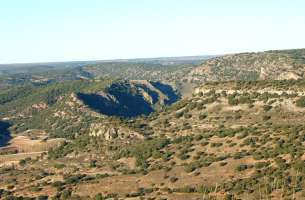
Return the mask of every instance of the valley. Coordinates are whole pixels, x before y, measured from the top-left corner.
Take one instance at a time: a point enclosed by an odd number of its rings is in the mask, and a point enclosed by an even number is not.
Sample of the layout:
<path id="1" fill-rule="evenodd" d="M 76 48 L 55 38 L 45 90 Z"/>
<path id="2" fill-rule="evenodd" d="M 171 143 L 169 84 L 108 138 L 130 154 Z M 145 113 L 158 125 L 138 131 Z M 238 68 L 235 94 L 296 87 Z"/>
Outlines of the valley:
<path id="1" fill-rule="evenodd" d="M 96 199 L 145 199 L 149 200 L 218 199 L 305 199 L 305 193 L 305 72 L 305 49 L 272 51 L 205 57 L 118 61 L 93 63 L 73 63 L 64 68 L 62 63 L 46 72 L 24 68 L 22 73 L 12 74 L 3 69 L 0 78 L 0 178 L 0 199 Z M 34 81 L 33 76 L 39 79 Z"/>

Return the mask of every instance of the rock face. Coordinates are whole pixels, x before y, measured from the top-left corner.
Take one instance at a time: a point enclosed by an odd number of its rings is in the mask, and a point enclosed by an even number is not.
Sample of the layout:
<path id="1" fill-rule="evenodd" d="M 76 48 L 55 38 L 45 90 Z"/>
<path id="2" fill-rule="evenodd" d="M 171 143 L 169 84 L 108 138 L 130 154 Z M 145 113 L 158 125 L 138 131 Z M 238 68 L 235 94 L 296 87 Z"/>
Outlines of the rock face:
<path id="1" fill-rule="evenodd" d="M 143 136 L 134 131 L 131 131 L 130 129 L 122 127 L 114 127 L 113 125 L 105 123 L 93 123 L 95 124 L 91 124 L 90 129 L 89 135 L 95 137 L 100 137 L 107 141 L 109 141 L 118 138 L 122 139 L 127 138 L 143 138 Z"/>
<path id="2" fill-rule="evenodd" d="M 103 114 L 112 116 L 129 117 L 133 117 L 138 116 L 143 114 L 146 115 L 166 105 L 169 105 L 177 101 L 179 97 L 172 87 L 158 82 L 152 82 L 144 80 L 133 80 L 129 81 L 124 81 L 118 82 L 113 84 L 104 91 L 89 94 L 85 93 L 80 93 L 76 96 L 86 105 L 95 110 Z"/>

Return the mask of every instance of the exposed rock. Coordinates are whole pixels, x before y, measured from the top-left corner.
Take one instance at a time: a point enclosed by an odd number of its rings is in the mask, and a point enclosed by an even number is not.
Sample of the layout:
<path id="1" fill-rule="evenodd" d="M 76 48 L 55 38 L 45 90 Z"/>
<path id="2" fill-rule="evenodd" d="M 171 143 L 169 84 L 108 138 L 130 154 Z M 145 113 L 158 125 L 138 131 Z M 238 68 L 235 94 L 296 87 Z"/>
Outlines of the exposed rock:
<path id="1" fill-rule="evenodd" d="M 127 138 L 143 138 L 143 136 L 138 133 L 127 128 L 121 127 L 123 126 L 118 127 L 114 127 L 112 124 L 102 123 L 93 123 L 95 124 L 91 124 L 90 129 L 89 135 L 95 137 L 101 137 L 107 141 L 114 140 L 112 139 L 118 138 L 122 139 Z"/>
<path id="2" fill-rule="evenodd" d="M 39 103 L 37 104 L 33 104 L 32 107 L 33 108 L 40 110 L 42 110 L 48 108 L 48 105 L 44 103 Z"/>

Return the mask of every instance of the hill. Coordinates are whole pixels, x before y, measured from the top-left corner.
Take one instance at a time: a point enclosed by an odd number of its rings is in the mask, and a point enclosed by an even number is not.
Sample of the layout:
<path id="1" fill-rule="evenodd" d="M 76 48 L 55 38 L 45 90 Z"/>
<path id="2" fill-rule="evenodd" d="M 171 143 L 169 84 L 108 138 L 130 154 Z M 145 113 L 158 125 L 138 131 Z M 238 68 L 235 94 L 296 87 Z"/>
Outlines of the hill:
<path id="1" fill-rule="evenodd" d="M 305 53 L 303 49 L 239 54 L 221 56 L 204 61 L 200 65 L 176 63 L 166 67 L 159 63 L 137 63 L 107 62 L 79 67 L 83 74 L 87 74 L 86 78 L 66 80 L 65 78 L 37 84 L 30 82 L 17 83 L 0 91 L 0 130 L 5 140 L 5 146 L 0 147 L 0 199 L 26 198 L 46 199 L 179 199 L 304 199 L 305 195 L 305 96 L 304 61 Z M 191 94 L 186 97 L 181 95 L 186 86 L 196 87 L 187 91 Z M 76 73 L 75 68 L 69 72 Z M 145 80 L 133 79 L 141 77 Z"/>
<path id="2" fill-rule="evenodd" d="M 171 86 L 167 85 L 157 82 L 142 81 L 136 80 L 128 81 L 115 83 L 108 87 L 105 92 L 100 92 L 91 94 L 79 93 L 77 94 L 78 98 L 84 102 L 85 104 L 103 114 L 110 116 L 133 117 L 141 115 L 149 114 L 157 109 L 173 103 L 177 101 L 179 97 L 172 88 Z"/>
<path id="3" fill-rule="evenodd" d="M 150 198 L 162 197 L 169 199 L 195 199 L 203 197 L 210 199 L 220 198 L 247 199 L 278 199 L 282 197 L 303 199 L 305 159 L 304 138 L 305 131 L 304 122 L 305 80 L 287 81 L 267 81 L 211 82 L 196 89 L 192 97 L 181 100 L 165 109 L 145 117 L 123 120 L 100 117 L 85 124 L 91 124 L 86 131 L 57 147 L 50 150 L 47 156 L 37 159 L 25 159 L 19 167 L 6 169 L 1 175 L 3 179 L 9 180 L 12 173 L 20 174 L 19 170 L 23 170 L 24 178 L 17 176 L 16 183 L 11 192 L 15 195 L 29 195 L 26 191 L 32 191 L 30 196 L 44 194 L 51 196 L 57 196 L 62 199 L 77 198 L 98 198 L 102 196 L 106 198 L 115 197 L 129 199 L 141 197 Z M 43 174 L 44 180 L 50 180 L 42 183 L 38 180 L 32 181 L 36 174 Z M 9 187 L 8 183 L 1 183 Z"/>
<path id="4" fill-rule="evenodd" d="M 267 79 L 274 80 L 297 79 L 304 78 L 305 64 L 305 49 L 300 49 L 296 50 L 270 51 L 255 53 L 247 53 L 227 55 L 210 59 L 200 64 L 202 65 L 191 70 L 187 77 L 189 81 L 200 83 L 207 81 L 218 81 L 241 80 L 265 80 Z"/>
<path id="5" fill-rule="evenodd" d="M 5 90 L 0 93 L 0 115 L 4 120 L 12 122 L 13 126 L 10 129 L 12 134 L 17 134 L 21 132 L 34 129 L 35 130 L 39 129 L 45 131 L 49 136 L 66 137 L 70 138 L 77 134 L 86 132 L 90 122 L 109 116 L 132 117 L 149 114 L 175 102 L 179 99 L 179 95 L 171 86 L 157 82 L 141 81 L 137 80 L 125 81 L 97 80 L 93 81 L 81 80 L 76 80 L 37 86 L 28 85 L 18 86 Z"/>
<path id="6" fill-rule="evenodd" d="M 199 64 L 203 60 L 210 58 L 210 56 L 191 56 L 187 57 L 152 58 L 134 59 L 109 60 L 101 61 L 80 61 L 70 62 L 48 63 L 9 64 L 4 64 L 0 65 L 0 88 L 29 83 L 36 85 L 41 84 L 46 84 L 52 82 L 71 80 L 88 79 L 97 78 L 95 79 L 103 78 L 133 80 L 131 79 L 140 80 L 164 81 L 167 79 L 173 83 L 175 82 L 172 77 L 171 73 L 176 76 L 181 76 L 187 70 Z"/>
<path id="7" fill-rule="evenodd" d="M 206 82 L 213 81 L 246 80 L 278 80 L 297 79 L 304 78 L 304 68 L 305 62 L 304 53 L 304 49 L 296 49 L 292 50 L 270 51 L 254 53 L 246 53 L 217 56 L 187 57 L 163 58 L 141 59 L 131 59 L 107 61 L 72 62 L 62 63 L 52 63 L 13 65 L 6 65 L 0 66 L 0 88 L 6 88 L 12 85 L 18 85 L 26 83 L 36 85 L 47 84 L 55 82 L 70 80 L 108 79 L 141 80 L 157 81 L 170 85 L 184 94 L 189 94 L 189 90 Z"/>

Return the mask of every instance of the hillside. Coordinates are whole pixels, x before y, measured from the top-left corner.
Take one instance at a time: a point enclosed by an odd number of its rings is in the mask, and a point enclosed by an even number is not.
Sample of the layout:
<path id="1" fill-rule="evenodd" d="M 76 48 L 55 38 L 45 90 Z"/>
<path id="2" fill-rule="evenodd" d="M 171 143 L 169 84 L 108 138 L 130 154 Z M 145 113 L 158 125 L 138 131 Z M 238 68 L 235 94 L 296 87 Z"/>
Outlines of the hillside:
<path id="1" fill-rule="evenodd" d="M 176 81 L 184 75 L 188 70 L 197 65 L 204 60 L 209 58 L 209 56 L 197 56 L 192 57 L 184 57 L 162 58 L 133 59 L 101 61 L 85 61 L 73 62 L 51 63 L 15 64 L 0 65 L 0 88 L 6 88 L 13 85 L 28 84 L 38 85 L 70 80 L 91 79 L 98 79 L 102 78 L 111 79 L 140 80 L 148 80 L 165 82 L 173 85 L 177 84 Z"/>
<path id="2" fill-rule="evenodd" d="M 249 80 L 262 80 L 269 79 L 274 80 L 297 79 L 304 78 L 304 65 L 305 61 L 304 54 L 304 49 L 296 49 L 294 50 L 270 51 L 254 53 L 245 53 L 220 56 L 187 57 L 144 59 L 139 59 L 103 61 L 54 63 L 0 66 L 0 88 L 6 88 L 12 85 L 30 84 L 39 85 L 70 80 L 111 79 L 136 80 L 143 80 L 156 81 L 168 84 L 178 90 L 183 94 L 189 94 L 188 90 L 209 81 Z"/>
<path id="3" fill-rule="evenodd" d="M 91 123 L 103 119 L 107 121 L 107 116 L 132 117 L 142 115 L 146 115 L 156 110 L 162 109 L 164 106 L 172 104 L 179 99 L 179 95 L 168 85 L 157 82 L 139 81 L 120 81 L 100 80 L 92 81 L 81 80 L 77 81 L 70 81 L 59 83 L 49 84 L 45 86 L 33 86 L 29 85 L 19 86 L 0 92 L 0 115 L 3 120 L 10 121 L 12 125 L 9 129 L 12 134 L 19 134 L 25 131 L 32 130 L 40 130 L 46 132 L 48 136 L 57 137 L 72 138 L 77 134 L 87 133 Z"/>
<path id="4" fill-rule="evenodd" d="M 241 80 L 263 80 L 267 79 L 274 80 L 297 79 L 304 78 L 305 66 L 305 49 L 300 49 L 298 50 L 270 51 L 255 53 L 247 53 L 227 55 L 214 58 L 205 61 L 198 67 L 192 69 L 188 75 L 188 80 L 194 82 L 200 83 L 208 81 L 218 81 Z"/>
<path id="5" fill-rule="evenodd" d="M 23 179 L 20 175 L 14 180 L 17 184 L 7 191 L 15 195 L 38 195 L 46 194 L 50 196 L 58 195 L 62 200 L 72 197 L 86 199 L 100 196 L 130 199 L 142 197 L 153 199 L 159 197 L 170 199 L 195 199 L 203 197 L 210 199 L 220 198 L 239 199 L 278 199 L 282 197 L 303 199 L 305 182 L 304 183 L 305 156 L 304 141 L 305 83 L 302 79 L 297 81 L 248 81 L 207 83 L 201 87 L 197 88 L 192 97 L 180 101 L 162 111 L 153 113 L 147 117 L 143 117 L 127 120 L 100 118 L 90 125 L 88 131 L 54 149 L 49 151 L 48 156 L 44 156 L 38 159 L 26 159 L 16 168 L 7 168 L 2 174 L 2 180 L 10 180 L 11 174 L 19 174 L 23 170 Z M 41 174 L 45 181 L 41 182 L 40 178 L 33 181 L 34 174 Z M 9 182 L 2 182 L 0 186 L 7 188 L 11 187 Z"/>
<path id="6" fill-rule="evenodd" d="M 177 101 L 179 97 L 171 87 L 171 86 L 155 82 L 134 80 L 130 81 L 127 81 L 115 83 L 110 86 L 106 88 L 105 92 L 92 93 L 88 94 L 84 93 L 77 93 L 78 98 L 91 108 L 103 114 L 110 116 L 133 117 L 141 115 L 145 115 L 149 114 L 154 111 Z"/>
<path id="7" fill-rule="evenodd" d="M 0 199 L 28 198 L 33 199 L 95 199 L 157 199 L 179 200 L 190 199 L 305 199 L 305 108 L 304 49 L 228 55 L 208 59 L 198 66 L 188 63 L 176 63 L 164 68 L 160 60 L 144 64 L 136 62 L 128 63 L 95 63 L 76 69 L 89 76 L 77 80 L 65 78 L 37 84 L 26 81 L 6 87 L 0 91 L 0 134 L 2 141 L 0 148 Z M 191 95 L 181 97 L 184 90 Z M 71 68 L 69 72 L 78 73 Z M 69 73 L 61 76 L 71 77 Z"/>

